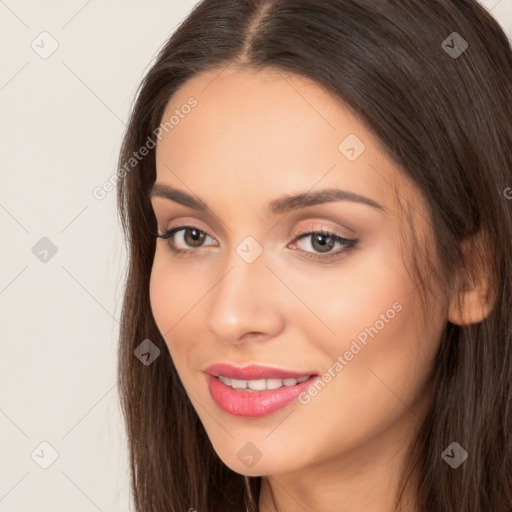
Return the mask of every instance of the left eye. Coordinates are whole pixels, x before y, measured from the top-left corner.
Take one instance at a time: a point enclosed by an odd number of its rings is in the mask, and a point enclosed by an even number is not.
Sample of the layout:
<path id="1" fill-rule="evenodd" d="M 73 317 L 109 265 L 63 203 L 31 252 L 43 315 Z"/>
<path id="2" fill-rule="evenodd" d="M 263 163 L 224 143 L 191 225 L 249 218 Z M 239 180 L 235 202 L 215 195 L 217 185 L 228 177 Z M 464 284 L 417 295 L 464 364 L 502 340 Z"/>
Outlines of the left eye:
<path id="1" fill-rule="evenodd" d="M 317 232 L 313 232 L 305 233 L 297 237 L 297 241 L 310 240 L 306 245 L 314 250 L 312 251 L 305 250 L 308 252 L 329 253 L 334 248 L 336 244 L 340 244 L 342 247 L 349 246 L 353 241 L 339 236 L 329 232 L 321 231 Z"/>

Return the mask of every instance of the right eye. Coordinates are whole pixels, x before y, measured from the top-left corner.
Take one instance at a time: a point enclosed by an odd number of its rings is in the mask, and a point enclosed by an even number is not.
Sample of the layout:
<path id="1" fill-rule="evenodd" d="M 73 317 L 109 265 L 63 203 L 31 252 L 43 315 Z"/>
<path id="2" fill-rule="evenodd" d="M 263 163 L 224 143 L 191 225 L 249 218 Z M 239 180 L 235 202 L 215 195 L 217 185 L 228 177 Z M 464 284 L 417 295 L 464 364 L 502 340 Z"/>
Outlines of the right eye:
<path id="1" fill-rule="evenodd" d="M 205 232 L 194 226 L 177 226 L 161 234 L 154 236 L 161 239 L 168 240 L 169 247 L 173 252 L 182 254 L 185 253 L 198 252 L 193 250 L 204 247 L 203 243 L 208 237 L 212 240 L 215 240 Z"/>

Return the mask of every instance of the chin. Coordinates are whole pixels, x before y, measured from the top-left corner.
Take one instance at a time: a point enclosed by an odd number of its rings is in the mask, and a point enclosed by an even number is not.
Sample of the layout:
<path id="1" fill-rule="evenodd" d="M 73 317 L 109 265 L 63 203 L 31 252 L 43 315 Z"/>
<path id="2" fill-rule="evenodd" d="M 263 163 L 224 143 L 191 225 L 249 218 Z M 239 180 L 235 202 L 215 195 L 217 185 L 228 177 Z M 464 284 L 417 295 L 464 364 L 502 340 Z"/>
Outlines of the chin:
<path id="1" fill-rule="evenodd" d="M 254 443 L 248 440 L 243 440 L 228 446 L 223 446 L 221 450 L 215 450 L 217 454 L 226 466 L 238 474 L 255 477 L 260 476 L 275 475 L 287 473 L 299 469 L 297 466 L 299 461 L 295 460 L 295 456 L 288 454 L 283 451 L 277 451 L 269 446 L 263 446 L 263 441 Z M 298 447 L 292 451 L 296 454 L 299 449 Z M 255 445 L 258 444 L 259 448 Z"/>

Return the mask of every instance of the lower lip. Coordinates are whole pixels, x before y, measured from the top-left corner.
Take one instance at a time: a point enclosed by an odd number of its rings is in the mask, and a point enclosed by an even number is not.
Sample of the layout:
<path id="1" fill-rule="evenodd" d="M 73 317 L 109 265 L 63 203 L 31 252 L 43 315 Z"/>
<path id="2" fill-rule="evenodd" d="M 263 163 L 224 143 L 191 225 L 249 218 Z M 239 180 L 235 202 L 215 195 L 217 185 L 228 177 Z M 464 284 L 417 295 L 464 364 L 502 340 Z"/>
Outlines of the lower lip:
<path id="1" fill-rule="evenodd" d="M 290 387 L 284 386 L 275 390 L 252 391 L 237 391 L 226 385 L 216 377 L 207 374 L 210 394 L 217 405 L 224 411 L 235 416 L 250 417 L 258 417 L 267 415 L 286 406 L 292 402 L 316 380 L 319 376 L 313 376 L 303 382 Z"/>

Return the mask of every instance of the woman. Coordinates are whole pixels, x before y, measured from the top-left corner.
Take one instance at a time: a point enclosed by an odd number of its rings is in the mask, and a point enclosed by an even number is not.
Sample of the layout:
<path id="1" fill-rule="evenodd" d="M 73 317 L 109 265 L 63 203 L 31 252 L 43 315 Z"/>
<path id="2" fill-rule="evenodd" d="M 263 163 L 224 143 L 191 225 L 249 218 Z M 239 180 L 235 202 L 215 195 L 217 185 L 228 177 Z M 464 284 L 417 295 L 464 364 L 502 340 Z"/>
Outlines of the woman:
<path id="1" fill-rule="evenodd" d="M 127 428 L 136 511 L 237 511 L 503 512 L 512 510 L 511 316 L 512 264 L 512 50 L 505 34 L 483 8 L 471 0 L 323 0 L 206 0 L 200 3 L 170 38 L 141 85 L 120 156 L 119 208 L 130 256 L 120 334 L 119 387 Z"/>

